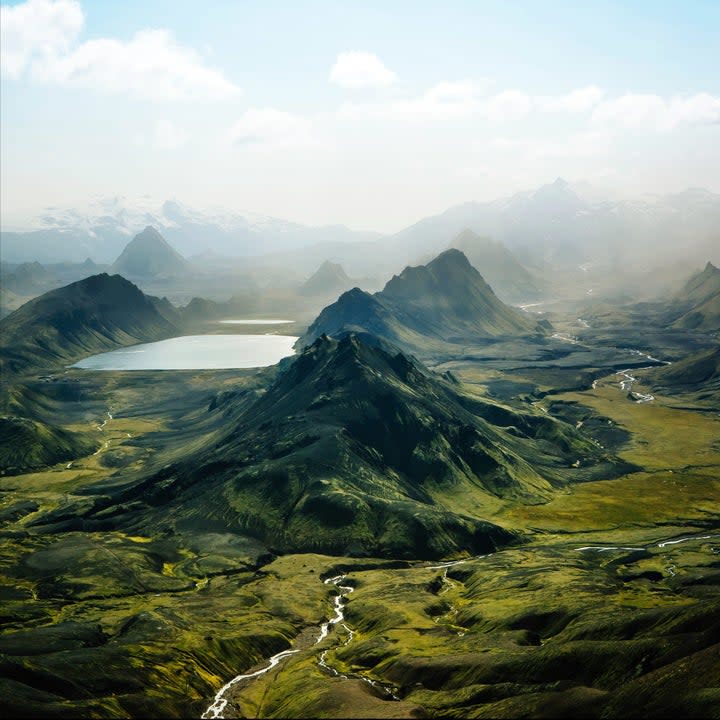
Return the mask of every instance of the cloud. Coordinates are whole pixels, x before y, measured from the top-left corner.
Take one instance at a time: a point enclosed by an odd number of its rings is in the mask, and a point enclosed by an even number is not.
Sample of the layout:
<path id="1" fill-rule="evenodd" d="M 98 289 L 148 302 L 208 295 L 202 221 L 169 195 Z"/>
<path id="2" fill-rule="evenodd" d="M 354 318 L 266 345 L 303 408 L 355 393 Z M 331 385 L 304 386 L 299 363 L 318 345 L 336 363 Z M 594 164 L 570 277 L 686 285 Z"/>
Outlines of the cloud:
<path id="1" fill-rule="evenodd" d="M 593 85 L 578 89 L 564 95 L 556 96 L 539 96 L 536 100 L 538 107 L 542 110 L 548 112 L 558 112 L 581 113 L 589 111 L 602 100 L 605 95 L 605 91 Z"/>
<path id="2" fill-rule="evenodd" d="M 568 134 L 560 139 L 545 140 L 543 139 L 513 138 L 501 136 L 493 139 L 487 145 L 478 143 L 473 144 L 476 150 L 489 148 L 503 152 L 518 152 L 527 158 L 540 160 L 548 158 L 558 159 L 573 158 L 588 158 L 606 155 L 611 150 L 612 138 L 609 132 L 602 130 L 588 130 Z"/>
<path id="3" fill-rule="evenodd" d="M 54 2 L 47 0 L 29 0 L 24 3 L 12 6 L 4 5 L 0 8 L 0 63 L 3 73 L 11 77 L 18 77 L 33 58 L 43 58 L 67 51 L 75 41 L 84 24 L 84 15 L 79 3 L 74 0 L 58 0 Z"/>
<path id="4" fill-rule="evenodd" d="M 164 150 L 174 150 L 178 149 L 187 143 L 189 137 L 186 131 L 178 127 L 171 122 L 166 120 L 158 120 L 155 125 L 153 144 L 157 149 Z"/>
<path id="5" fill-rule="evenodd" d="M 442 82 L 430 88 L 419 97 L 383 102 L 359 103 L 344 103 L 337 112 L 340 117 L 374 116 L 387 118 L 393 116 L 410 119 L 437 118 L 463 116 L 468 115 L 478 110 L 486 85 L 469 81 L 454 81 L 452 82 Z"/>
<path id="6" fill-rule="evenodd" d="M 78 3 L 67 0 L 29 0 L 21 5 L 2 8 L 3 72 L 17 78 L 28 66 L 35 80 L 55 85 L 86 88 L 106 93 L 125 93 L 146 99 L 198 101 L 219 100 L 240 95 L 241 90 L 216 69 L 207 67 L 198 53 L 177 43 L 170 31 L 159 29 L 140 30 L 127 42 L 111 38 L 101 38 L 75 44 L 84 21 L 84 15 Z"/>
<path id="7" fill-rule="evenodd" d="M 240 119 L 229 131 L 228 138 L 231 143 L 252 150 L 272 150 L 308 146 L 317 146 L 322 144 L 314 132 L 311 121 L 305 117 L 271 108 L 251 108 L 244 113 Z"/>
<path id="8" fill-rule="evenodd" d="M 396 74 L 387 68 L 375 54 L 367 52 L 350 51 L 339 54 L 334 65 L 331 70 L 329 78 L 330 82 L 345 88 L 383 87 L 393 84 L 396 79 Z"/>
<path id="9" fill-rule="evenodd" d="M 519 91 L 509 90 L 497 94 L 485 100 L 479 108 L 479 113 L 492 122 L 504 122 L 518 119 L 528 114 L 533 109 L 533 101 L 531 97 Z"/>
<path id="10" fill-rule="evenodd" d="M 652 94 L 629 94 L 600 103 L 594 110 L 590 122 L 597 127 L 612 127 L 621 129 L 646 131 L 667 132 L 684 125 L 693 125 L 714 124 L 720 122 L 720 98 L 706 93 L 701 93 L 690 96 L 675 96 L 668 99 Z"/>

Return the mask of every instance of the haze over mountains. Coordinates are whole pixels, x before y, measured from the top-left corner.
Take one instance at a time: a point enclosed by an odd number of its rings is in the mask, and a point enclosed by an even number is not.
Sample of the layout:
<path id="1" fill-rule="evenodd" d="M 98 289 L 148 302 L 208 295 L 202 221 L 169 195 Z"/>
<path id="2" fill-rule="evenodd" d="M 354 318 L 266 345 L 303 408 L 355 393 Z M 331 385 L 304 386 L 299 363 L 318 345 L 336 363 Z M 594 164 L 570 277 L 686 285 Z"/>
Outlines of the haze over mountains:
<path id="1" fill-rule="evenodd" d="M 119 198 L 103 202 L 86 212 L 51 210 L 38 220 L 41 229 L 24 232 L 2 232 L 4 262 L 82 260 L 90 256 L 95 262 L 111 262 L 119 255 L 129 238 L 151 224 L 186 258 L 209 251 L 228 256 L 243 256 L 276 265 L 289 262 L 306 272 L 312 272 L 325 260 L 341 263 L 349 275 L 371 275 L 425 259 L 447 248 L 455 237 L 466 229 L 505 245 L 524 264 L 544 269 L 593 262 L 613 268 L 644 270 L 675 260 L 697 265 L 710 260 L 720 264 L 718 234 L 720 223 L 720 196 L 697 187 L 672 195 L 636 200 L 587 200 L 593 195 L 560 179 L 541 188 L 488 202 L 470 202 L 451 208 L 439 215 L 426 218 L 393 235 L 354 232 L 342 227 L 311 228 L 271 218 L 200 212 L 170 201 L 155 207 L 142 200 L 138 205 Z"/>
<path id="2" fill-rule="evenodd" d="M 148 226 L 127 245 L 112 266 L 114 272 L 131 277 L 144 276 L 173 276 L 185 273 L 187 269 L 187 262 L 160 234 L 155 228 Z"/>

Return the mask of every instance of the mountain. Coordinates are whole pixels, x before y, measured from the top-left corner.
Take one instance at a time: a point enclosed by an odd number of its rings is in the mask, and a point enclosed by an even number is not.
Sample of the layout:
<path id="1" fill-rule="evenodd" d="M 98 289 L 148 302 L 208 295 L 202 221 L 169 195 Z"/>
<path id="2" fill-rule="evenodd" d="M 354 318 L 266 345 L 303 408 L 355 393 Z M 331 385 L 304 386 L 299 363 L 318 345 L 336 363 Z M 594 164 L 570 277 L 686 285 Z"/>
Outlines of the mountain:
<path id="1" fill-rule="evenodd" d="M 483 277 L 499 297 L 508 302 L 528 301 L 539 298 L 542 294 L 540 284 L 503 244 L 486 237 L 481 237 L 467 228 L 454 239 L 450 246 L 463 252 L 473 266 L 479 269 Z"/>
<path id="2" fill-rule="evenodd" d="M 351 287 L 352 282 L 340 264 L 325 261 L 318 269 L 303 285 L 299 290 L 300 294 L 308 296 L 331 295 L 335 295 Z"/>
<path id="3" fill-rule="evenodd" d="M 179 317 L 168 301 L 144 295 L 134 284 L 119 275 L 103 274 L 95 275 L 46 293 L 30 301 L 0 321 L 0 370 L 18 372 L 33 368 L 53 367 L 59 363 L 68 363 L 87 355 L 135 343 L 162 339 L 179 334 Z"/>
<path id="4" fill-rule="evenodd" d="M 165 240 L 155 228 L 148 226 L 127 245 L 112 266 L 112 271 L 133 277 L 146 277 L 169 276 L 183 274 L 187 269 L 187 261 L 173 248 Z"/>
<path id="5" fill-rule="evenodd" d="M 706 256 L 709 249 L 717 256 L 720 221 L 720 195 L 696 187 L 677 194 L 637 200 L 590 200 L 576 192 L 568 182 L 560 178 L 535 190 L 487 202 L 469 202 L 453 207 L 438 215 L 426 218 L 382 241 L 388 257 L 406 262 L 426 254 L 437 252 L 464 229 L 492 238 L 508 247 L 522 263 L 540 268 L 568 268 L 591 262 L 615 268 L 633 267 L 646 268 L 669 261 Z"/>
<path id="6" fill-rule="evenodd" d="M 651 377 L 655 388 L 669 387 L 674 388 L 679 387 L 696 386 L 711 383 L 720 390 L 720 346 L 715 348 L 694 353 L 686 358 L 654 372 Z"/>
<path id="7" fill-rule="evenodd" d="M 341 225 L 311 227 L 271 217 L 212 208 L 204 212 L 172 200 L 157 203 L 145 197 L 133 198 L 117 196 L 97 199 L 84 208 L 47 208 L 33 222 L 34 228 L 26 231 L 1 231 L 0 238 L 4 262 L 38 260 L 42 262 L 81 261 L 87 257 L 102 263 L 112 262 L 134 234 L 144 227 L 153 225 L 185 257 L 210 250 L 225 256 L 250 256 L 271 253 L 285 253 L 315 244 L 324 244 L 330 248 L 348 243 L 361 243 L 375 240 L 380 237 L 379 233 L 353 231 Z"/>
<path id="8" fill-rule="evenodd" d="M 89 490 L 96 499 L 93 510 L 82 519 L 88 529 L 151 527 L 230 532 L 254 537 L 278 552 L 310 552 L 398 557 L 438 557 L 465 551 L 479 553 L 513 542 L 517 537 L 485 519 L 500 499 L 536 503 L 570 480 L 613 475 L 612 464 L 597 445 L 581 437 L 573 427 L 547 417 L 525 414 L 464 395 L 456 380 L 433 374 L 395 349 L 384 350 L 350 334 L 339 341 L 321 337 L 282 371 L 274 383 L 251 404 L 211 403 L 212 412 L 223 413 L 222 430 L 201 449 L 145 478 L 112 480 Z M 584 468 L 571 466 L 581 456 Z"/>
<path id="9" fill-rule="evenodd" d="M 91 439 L 88 435 L 53 426 L 40 421 L 16 416 L 0 416 L 0 474 L 15 474 L 27 472 L 68 460 L 89 455 L 97 448 L 97 440 Z"/>
<path id="10" fill-rule="evenodd" d="M 322 335 L 339 336 L 347 332 L 365 332 L 395 344 L 405 350 L 422 354 L 447 343 L 462 343 L 513 336 L 540 336 L 544 330 L 534 320 L 502 303 L 460 250 L 452 249 L 444 252 L 425 266 L 408 267 L 390 280 L 380 292 L 370 295 L 357 288 L 345 293 L 334 303 L 323 310 L 299 341 L 300 346 L 306 346 Z"/>
<path id="11" fill-rule="evenodd" d="M 675 297 L 673 303 L 673 309 L 682 308 L 682 313 L 673 323 L 674 327 L 705 332 L 720 332 L 720 269 L 708 262 L 702 272 L 696 274 L 689 279 L 685 286 Z"/>

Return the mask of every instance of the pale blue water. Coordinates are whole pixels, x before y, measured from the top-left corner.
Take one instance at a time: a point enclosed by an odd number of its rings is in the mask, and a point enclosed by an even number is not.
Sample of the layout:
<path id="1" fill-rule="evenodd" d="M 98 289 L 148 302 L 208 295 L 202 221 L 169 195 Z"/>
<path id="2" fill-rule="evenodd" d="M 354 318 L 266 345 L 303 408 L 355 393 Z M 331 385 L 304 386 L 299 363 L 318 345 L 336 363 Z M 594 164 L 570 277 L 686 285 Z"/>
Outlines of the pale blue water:
<path id="1" fill-rule="evenodd" d="M 293 354 L 292 346 L 298 338 L 290 335 L 206 335 L 184 336 L 151 343 L 140 344 L 88 357 L 72 366 L 90 370 L 140 370 L 225 369 L 263 367 L 275 364 L 283 358 Z"/>

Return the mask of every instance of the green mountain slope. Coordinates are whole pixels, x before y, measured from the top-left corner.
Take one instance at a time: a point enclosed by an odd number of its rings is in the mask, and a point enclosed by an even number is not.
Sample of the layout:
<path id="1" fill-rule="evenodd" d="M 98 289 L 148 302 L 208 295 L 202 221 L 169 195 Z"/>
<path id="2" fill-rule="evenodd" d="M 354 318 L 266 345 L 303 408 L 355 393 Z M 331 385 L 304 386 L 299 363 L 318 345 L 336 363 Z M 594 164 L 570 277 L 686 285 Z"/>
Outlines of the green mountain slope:
<path id="1" fill-rule="evenodd" d="M 356 288 L 341 296 L 337 302 L 325 308 L 299 341 L 300 346 L 306 346 L 322 335 L 337 336 L 349 331 L 366 332 L 398 345 L 404 350 L 421 353 L 448 343 L 454 344 L 506 337 L 538 337 L 545 331 L 535 321 L 501 302 L 460 250 L 451 249 L 446 251 L 425 266 L 408 267 L 398 276 L 394 276 L 381 292 L 370 295 Z"/>
<path id="2" fill-rule="evenodd" d="M 537 280 L 520 264 L 512 253 L 500 242 L 478 235 L 467 228 L 454 239 L 450 246 L 463 252 L 473 266 L 478 269 L 497 295 L 507 301 L 519 302 L 539 298 L 542 294 Z"/>
<path id="3" fill-rule="evenodd" d="M 547 417 L 520 413 L 464 395 L 455 382 L 433 374 L 395 350 L 390 353 L 351 334 L 339 341 L 321 337 L 295 360 L 264 394 L 248 407 L 224 403 L 215 411 L 225 413 L 222 429 L 204 449 L 165 467 L 155 474 L 130 480 L 123 478 L 91 490 L 97 498 L 95 508 L 84 520 L 88 528 L 116 527 L 214 531 L 229 531 L 254 537 L 275 550 L 398 557 L 435 557 L 488 551 L 513 541 L 514 536 L 485 519 L 503 502 L 540 503 L 568 481 L 612 476 L 619 469 L 596 445 L 581 437 L 572 427 Z"/>
<path id="4" fill-rule="evenodd" d="M 720 347 L 695 353 L 684 359 L 654 372 L 652 378 L 655 387 L 676 387 L 695 386 L 703 384 L 712 384 L 720 388 Z"/>
<path id="5" fill-rule="evenodd" d="M 16 474 L 33 470 L 89 454 L 97 448 L 98 443 L 89 437 L 35 420 L 13 416 L 0 416 L 0 473 Z"/>
<path id="6" fill-rule="evenodd" d="M 691 277 L 681 292 L 676 295 L 673 304 L 682 308 L 682 314 L 674 320 L 673 327 L 706 332 L 715 332 L 720 331 L 720 270 L 709 261 L 703 271 Z"/>
<path id="7" fill-rule="evenodd" d="M 113 264 L 112 271 L 133 277 L 150 277 L 176 275 L 185 272 L 187 267 L 187 262 L 162 236 L 155 228 L 149 226 L 133 238 Z"/>
<path id="8" fill-rule="evenodd" d="M 15 372 L 52 367 L 60 363 L 68 363 L 90 354 L 140 342 L 158 340 L 179 334 L 179 318 L 168 301 L 144 295 L 135 285 L 119 275 L 110 276 L 102 273 L 46 293 L 30 301 L 0 321 L 0 370 Z"/>

